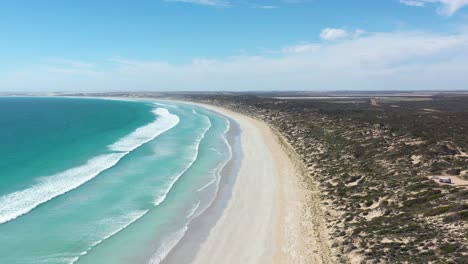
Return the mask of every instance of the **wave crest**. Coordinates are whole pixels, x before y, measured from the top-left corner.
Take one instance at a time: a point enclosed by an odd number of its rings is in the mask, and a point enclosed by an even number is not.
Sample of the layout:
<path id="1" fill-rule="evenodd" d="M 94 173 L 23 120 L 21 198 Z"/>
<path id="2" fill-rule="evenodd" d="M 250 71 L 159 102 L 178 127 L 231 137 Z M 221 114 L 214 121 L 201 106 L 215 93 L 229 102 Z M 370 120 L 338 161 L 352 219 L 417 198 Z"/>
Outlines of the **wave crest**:
<path id="1" fill-rule="evenodd" d="M 170 113 L 167 109 L 163 108 L 158 108 L 152 111 L 158 118 L 153 122 L 147 125 L 140 127 L 130 134 L 119 140 L 113 144 L 109 146 L 110 150 L 114 151 L 123 152 L 128 152 L 132 151 L 136 149 L 142 145 L 152 140 L 158 136 L 166 131 L 171 129 L 177 125 L 180 120 L 178 116 Z"/>
<path id="2" fill-rule="evenodd" d="M 104 171 L 109 169 L 116 165 L 123 157 L 144 144 L 154 139 L 161 134 L 175 127 L 179 122 L 179 116 L 170 113 L 167 109 L 162 108 L 158 108 L 152 111 L 157 117 L 154 122 L 138 128 L 133 132 L 108 147 L 113 151 L 118 152 L 98 156 L 89 160 L 83 165 L 72 168 L 54 175 L 41 178 L 36 184 L 29 188 L 0 196 L 0 224 L 3 224 L 29 212 L 38 206 L 54 198 L 79 187 L 92 179 Z"/>

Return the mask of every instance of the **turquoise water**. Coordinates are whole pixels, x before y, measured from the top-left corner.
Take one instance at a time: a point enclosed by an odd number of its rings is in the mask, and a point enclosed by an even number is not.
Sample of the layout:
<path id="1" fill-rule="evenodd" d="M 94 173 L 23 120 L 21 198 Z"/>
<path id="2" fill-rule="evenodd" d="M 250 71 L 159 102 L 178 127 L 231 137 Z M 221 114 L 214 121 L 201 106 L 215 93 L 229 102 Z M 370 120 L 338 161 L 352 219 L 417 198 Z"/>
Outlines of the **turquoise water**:
<path id="1" fill-rule="evenodd" d="M 121 101 L 113 100 L 61 98 L 0 98 L 0 263 L 159 263 L 186 232 L 188 223 L 207 208 L 215 195 L 220 178 L 219 172 L 231 157 L 230 146 L 224 137 L 230 125 L 225 118 L 196 107 L 165 103 Z"/>

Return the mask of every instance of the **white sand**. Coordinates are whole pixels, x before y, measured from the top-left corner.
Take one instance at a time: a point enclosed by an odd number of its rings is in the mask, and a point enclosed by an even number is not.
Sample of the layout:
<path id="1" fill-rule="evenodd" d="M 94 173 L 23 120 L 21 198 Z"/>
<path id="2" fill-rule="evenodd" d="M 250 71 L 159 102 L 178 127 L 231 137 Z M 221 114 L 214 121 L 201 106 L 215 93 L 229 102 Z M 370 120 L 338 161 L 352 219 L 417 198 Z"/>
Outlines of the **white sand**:
<path id="1" fill-rule="evenodd" d="M 239 172 L 228 204 L 221 217 L 211 230 L 206 240 L 201 246 L 193 262 L 198 264 L 260 264 L 264 263 L 293 264 L 311 263 L 318 264 L 337 263 L 330 246 L 323 209 L 320 202 L 319 187 L 315 185 L 304 186 L 300 180 L 307 172 L 290 145 L 281 137 L 276 134 L 265 123 L 223 108 L 204 104 L 174 100 L 168 101 L 197 105 L 217 112 L 236 120 L 239 124 L 241 129 L 242 159 Z M 149 100 L 165 101 L 163 99 L 145 98 Z"/>
<path id="2" fill-rule="evenodd" d="M 212 106 L 200 105 L 230 117 L 239 122 L 242 131 L 241 140 L 243 155 L 239 173 L 233 188 L 232 196 L 220 219 L 211 230 L 206 240 L 202 245 L 195 258 L 194 263 L 204 264 L 277 263 L 323 263 L 321 255 L 317 258 L 309 251 L 320 252 L 321 247 L 314 243 L 305 250 L 304 226 L 308 227 L 309 223 L 303 221 L 305 195 L 299 184 L 298 177 L 300 170 L 288 156 L 269 127 L 264 123 L 228 110 Z"/>

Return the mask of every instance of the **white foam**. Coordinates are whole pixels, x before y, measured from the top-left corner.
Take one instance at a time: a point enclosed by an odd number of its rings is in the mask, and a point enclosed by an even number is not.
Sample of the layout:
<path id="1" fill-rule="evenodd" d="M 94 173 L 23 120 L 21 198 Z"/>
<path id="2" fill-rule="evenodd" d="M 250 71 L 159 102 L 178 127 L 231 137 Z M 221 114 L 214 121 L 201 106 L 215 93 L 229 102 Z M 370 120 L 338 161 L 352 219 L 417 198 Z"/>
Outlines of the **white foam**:
<path id="1" fill-rule="evenodd" d="M 211 128 L 212 124 L 209 118 L 206 116 L 198 114 L 199 115 L 206 118 L 205 120 L 206 120 L 208 125 L 207 126 L 204 130 L 201 135 L 193 146 L 194 150 L 190 152 L 194 154 L 191 160 L 182 171 L 169 181 L 167 182 L 163 188 L 161 188 L 161 192 L 157 196 L 154 202 L 155 206 L 157 206 L 163 202 L 167 197 L 168 194 L 175 184 L 180 178 L 181 176 L 185 174 L 197 159 L 198 158 L 200 141 L 201 142 L 205 136 L 207 132 Z"/>
<path id="2" fill-rule="evenodd" d="M 227 139 L 227 132 L 229 131 L 230 127 L 230 123 L 226 118 L 225 120 L 227 124 L 226 130 L 224 132 L 223 137 L 223 141 L 228 148 L 229 152 L 229 157 L 222 163 L 218 166 L 217 166 L 215 170 L 216 172 L 214 177 L 206 184 L 197 190 L 197 192 L 199 192 L 207 188 L 213 184 L 213 183 L 218 182 L 218 186 L 219 184 L 219 180 L 221 176 L 220 173 L 221 171 L 229 161 L 232 157 L 232 148 L 229 143 Z M 220 152 L 213 148 L 210 149 L 214 151 L 221 155 L 221 152 Z"/>
<path id="3" fill-rule="evenodd" d="M 54 175 L 41 178 L 38 183 L 29 188 L 11 193 L 6 195 L 0 196 L 0 224 L 10 221 L 29 212 L 37 206 L 78 187 L 92 179 L 104 171 L 114 166 L 126 155 L 135 149 L 148 142 L 177 125 L 179 121 L 179 117 L 170 113 L 167 109 L 157 108 L 152 112 L 159 117 L 153 122 L 137 129 L 129 135 L 119 140 L 114 144 L 108 147 L 114 151 L 120 152 L 101 155 L 88 160 L 86 164 L 72 168 Z"/>
<path id="4" fill-rule="evenodd" d="M 75 257 L 76 253 L 69 253 L 65 252 L 63 253 L 58 253 L 41 256 L 30 256 L 32 257 L 22 258 L 17 260 L 18 262 L 16 263 L 32 263 L 36 264 L 43 263 L 68 263 L 74 259 L 77 257 Z"/>
<path id="5" fill-rule="evenodd" d="M 162 244 L 153 255 L 149 261 L 148 264 L 157 264 L 161 263 L 161 262 L 179 242 L 183 237 L 188 229 L 187 225 L 184 226 L 184 227 L 178 230 L 167 237 L 163 240 L 161 244 Z"/>
<path id="6" fill-rule="evenodd" d="M 215 148 L 210 148 L 210 150 L 211 150 L 220 156 L 222 155 L 221 152 L 220 152 Z"/>
<path id="7" fill-rule="evenodd" d="M 85 164 L 48 177 L 43 178 L 36 184 L 30 188 L 8 194 L 0 197 L 0 224 L 7 222 L 27 213 L 39 205 L 76 188 L 93 178 L 103 171 L 113 167 L 123 157 L 128 153 L 126 152 L 122 153 L 115 153 L 98 156 L 90 160 Z"/>
<path id="8" fill-rule="evenodd" d="M 179 108 L 179 106 L 171 104 L 165 104 L 161 103 L 153 102 L 154 105 L 156 105 L 164 107 L 175 108 Z"/>
<path id="9" fill-rule="evenodd" d="M 227 147 L 229 151 L 229 155 L 227 159 L 217 168 L 217 174 L 216 172 L 217 178 L 217 183 L 216 192 L 218 192 L 219 188 L 219 184 L 221 177 L 221 172 L 223 169 L 232 158 L 233 156 L 232 147 L 229 143 L 227 139 L 227 133 L 229 132 L 231 123 L 225 117 L 225 121 L 227 124 L 226 129 L 224 132 L 223 137 L 223 141 L 224 143 Z"/>
<path id="10" fill-rule="evenodd" d="M 212 198 L 210 202 L 205 205 L 202 209 L 198 208 L 197 210 L 197 214 L 193 216 L 193 218 L 197 217 L 205 212 L 211 205 L 218 194 L 217 194 L 219 190 L 219 185 L 221 178 L 221 172 L 222 170 L 232 158 L 233 154 L 232 152 L 232 148 L 227 139 L 227 133 L 230 129 L 230 122 L 225 118 L 227 125 L 226 129 L 223 136 L 223 141 L 228 148 L 229 152 L 229 157 L 222 163 L 215 168 L 215 175 L 212 180 L 202 187 L 197 190 L 199 192 L 207 188 L 215 183 L 216 183 L 216 187 L 215 194 Z"/>
<path id="11" fill-rule="evenodd" d="M 183 171 L 170 181 L 166 187 L 167 188 L 163 188 L 162 192 L 159 197 L 155 200 L 154 204 L 156 206 L 163 202 L 167 196 L 167 195 L 177 181 L 192 165 L 198 157 L 198 148 L 201 141 L 205 136 L 206 132 L 210 129 L 212 125 L 210 120 L 207 116 L 199 115 L 206 118 L 207 126 L 204 130 L 201 135 L 197 140 L 195 145 L 195 152 L 194 157 L 189 164 L 185 167 Z M 150 263 L 160 263 L 161 260 L 165 258 L 170 251 L 180 240 L 183 236 L 187 230 L 187 225 L 185 227 L 172 234 L 163 241 L 162 245 L 156 252 L 151 259 Z M 128 223 L 124 225 L 116 230 L 105 236 L 101 239 L 93 243 L 89 249 L 81 255 L 86 255 L 92 248 L 106 240 L 121 231 L 140 218 L 145 215 L 149 210 L 129 214 L 130 219 L 128 219 Z M 195 208 L 191 214 L 192 215 L 196 212 L 197 208 Z M 76 262 L 80 258 L 76 258 L 72 263 Z M 198 202 L 197 207 L 200 207 L 200 202 Z M 136 134 L 137 131 L 133 132 Z"/>
<path id="12" fill-rule="evenodd" d="M 186 219 L 191 219 L 192 217 L 195 213 L 199 207 L 201 203 L 201 201 L 198 201 L 191 209 L 189 212 L 189 213 L 186 217 Z"/>
<path id="13" fill-rule="evenodd" d="M 99 244 L 113 236 L 129 226 L 130 225 L 142 217 L 147 213 L 150 211 L 148 210 L 137 210 L 127 214 L 120 218 L 116 219 L 111 219 L 111 221 L 106 220 L 106 222 L 111 222 L 110 225 L 118 227 L 111 231 L 106 234 L 100 239 L 92 243 L 92 245 L 85 251 L 80 253 L 78 257 L 76 257 L 71 261 L 68 263 L 72 264 L 79 260 L 81 256 L 87 255 L 90 250 Z M 110 223 L 106 223 L 104 224 L 108 224 Z"/>
<path id="14" fill-rule="evenodd" d="M 121 139 L 116 142 L 109 147 L 112 151 L 129 152 L 134 150 L 144 144 L 154 139 L 158 136 L 166 131 L 170 130 L 178 124 L 180 120 L 178 116 L 170 113 L 167 109 L 162 108 L 158 108 L 152 111 L 152 112 L 159 117 L 153 122 L 149 124 L 136 129 L 135 131 Z"/>
<path id="15" fill-rule="evenodd" d="M 178 243 L 185 233 L 188 227 L 186 226 L 175 233 L 171 235 L 163 241 L 162 245 L 155 254 L 154 254 L 150 263 L 158 263 L 164 258 L 165 258 L 172 248 Z M 195 161 L 198 155 L 198 147 L 201 141 L 204 137 L 206 133 L 212 126 L 210 119 L 205 116 L 207 122 L 207 126 L 201 135 L 197 140 L 195 150 L 195 156 L 182 172 L 175 177 L 172 181 L 168 183 L 168 187 L 164 188 L 160 196 L 156 199 L 154 203 L 156 206 L 163 202 L 167 196 L 170 190 L 177 181 L 191 166 Z M 149 210 L 132 213 L 132 214 L 127 215 L 131 218 L 127 220 L 123 220 L 123 222 L 128 222 L 125 224 L 122 223 L 118 226 L 122 226 L 121 227 L 107 235 L 103 238 L 93 243 L 88 250 L 79 255 L 86 255 L 92 248 L 106 240 L 126 228 L 134 222 L 146 214 Z M 70 263 L 74 263 L 80 258 L 78 257 Z M 192 215 L 195 213 L 197 208 L 195 208 L 191 214 Z M 201 204 L 198 202 L 197 207 Z M 159 112 L 158 115 L 162 115 Z M 137 131 L 133 132 L 136 134 Z"/>
<path id="16" fill-rule="evenodd" d="M 204 208 L 200 210 L 201 201 L 199 201 L 190 211 L 186 218 L 190 220 L 183 228 L 172 234 L 163 240 L 162 244 L 153 255 L 147 264 L 158 264 L 162 262 L 167 256 L 170 252 L 180 241 L 184 236 L 188 229 L 188 225 L 192 219 L 197 217 L 203 213 L 213 202 L 217 194 L 213 198 L 211 202 L 207 204 Z M 197 191 L 200 191 L 207 187 L 215 182 L 218 184 L 216 192 L 218 192 L 219 188 L 220 174 L 221 170 L 222 170 L 232 157 L 232 148 L 229 143 L 227 139 L 227 133 L 230 128 L 230 123 L 226 118 L 227 126 L 223 136 L 223 141 L 229 149 L 229 157 L 221 164 L 217 166 L 215 170 L 218 177 L 213 177 L 215 178 L 206 185 Z M 197 144 L 197 154 L 187 169 L 183 171 L 180 175 L 183 175 L 185 172 L 197 158 L 198 154 L 198 148 L 201 141 L 209 129 L 209 127 L 203 134 Z M 195 112 L 194 113 L 201 115 Z M 161 202 L 164 200 L 163 198 Z M 210 126 L 211 128 L 211 121 Z"/>
<path id="17" fill-rule="evenodd" d="M 196 192 L 199 192 L 205 189 L 213 184 L 217 179 L 217 177 L 213 177 L 212 180 L 200 188 L 196 190 L 198 191 Z"/>

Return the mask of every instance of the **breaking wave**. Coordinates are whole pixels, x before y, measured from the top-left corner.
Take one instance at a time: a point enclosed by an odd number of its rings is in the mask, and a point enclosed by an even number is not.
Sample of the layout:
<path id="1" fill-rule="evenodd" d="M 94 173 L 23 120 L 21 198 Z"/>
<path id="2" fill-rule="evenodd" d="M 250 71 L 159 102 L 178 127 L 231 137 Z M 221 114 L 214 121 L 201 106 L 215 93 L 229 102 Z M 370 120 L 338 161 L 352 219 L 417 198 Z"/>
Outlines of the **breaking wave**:
<path id="1" fill-rule="evenodd" d="M 161 134 L 175 127 L 179 122 L 179 116 L 170 113 L 167 109 L 161 108 L 157 108 L 152 111 L 157 118 L 151 123 L 141 127 L 108 147 L 113 153 L 96 156 L 89 160 L 84 164 L 53 175 L 40 178 L 36 184 L 29 188 L 0 196 L 0 224 L 3 224 L 29 212 L 38 206 L 56 197 L 79 187 L 92 179 L 104 171 L 109 169 L 116 165 L 123 157 L 144 144 L 154 139 Z"/>

